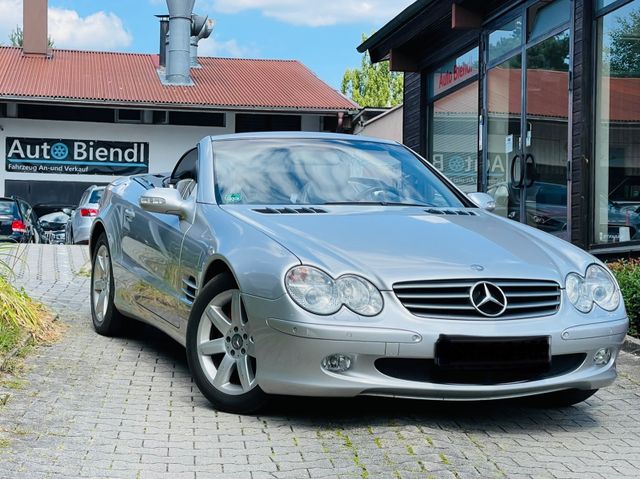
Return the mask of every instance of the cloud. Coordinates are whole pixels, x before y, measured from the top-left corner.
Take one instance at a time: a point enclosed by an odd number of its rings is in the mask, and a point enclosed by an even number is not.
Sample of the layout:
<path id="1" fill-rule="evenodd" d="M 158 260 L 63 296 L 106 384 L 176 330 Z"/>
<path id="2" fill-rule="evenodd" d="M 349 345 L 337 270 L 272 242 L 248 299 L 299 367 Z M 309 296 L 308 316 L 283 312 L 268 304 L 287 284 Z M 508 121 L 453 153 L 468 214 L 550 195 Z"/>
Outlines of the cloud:
<path id="1" fill-rule="evenodd" d="M 133 39 L 132 35 L 125 27 L 122 19 L 113 13 L 101 11 L 82 17 L 75 10 L 53 7 L 49 7 L 48 27 L 49 35 L 53 39 L 56 48 L 63 48 L 87 50 L 115 50 L 130 46 Z M 22 27 L 22 0 L 0 0 L 0 42 L 8 44 L 8 35 L 17 25 Z"/>
<path id="2" fill-rule="evenodd" d="M 254 47 L 240 44 L 235 39 L 225 40 L 219 40 L 212 37 L 199 41 L 198 56 L 227 57 L 234 57 L 239 58 L 258 57 L 259 53 L 258 49 Z"/>
<path id="3" fill-rule="evenodd" d="M 83 18 L 74 10 L 49 8 L 49 32 L 55 43 L 56 47 L 63 48 L 73 48 L 93 50 L 112 50 L 127 47 L 132 44 L 133 36 L 125 29 L 122 19 L 113 13 L 108 13 L 100 11 Z"/>
<path id="4" fill-rule="evenodd" d="M 22 0 L 0 0 L 0 44 L 6 44 L 10 43 L 8 37 L 11 31 L 18 25 L 22 25 Z"/>
<path id="5" fill-rule="evenodd" d="M 387 22 L 415 0 L 400 0 L 396 1 L 380 0 L 211 0 L 214 9 L 221 13 L 231 14 L 249 10 L 258 10 L 264 15 L 293 25 L 319 27 L 340 24 L 365 23 L 378 24 Z"/>

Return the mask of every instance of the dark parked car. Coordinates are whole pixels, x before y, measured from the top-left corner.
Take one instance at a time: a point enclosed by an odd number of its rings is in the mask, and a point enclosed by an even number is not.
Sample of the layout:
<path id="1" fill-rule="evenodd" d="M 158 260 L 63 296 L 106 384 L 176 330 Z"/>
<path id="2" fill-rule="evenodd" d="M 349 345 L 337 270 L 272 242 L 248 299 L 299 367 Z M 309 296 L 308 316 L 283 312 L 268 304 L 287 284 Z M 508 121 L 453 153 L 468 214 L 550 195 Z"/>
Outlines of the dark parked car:
<path id="1" fill-rule="evenodd" d="M 37 216 L 30 205 L 21 199 L 13 198 L 0 197 L 0 242 L 33 243 L 39 242 L 41 236 L 38 224 Z"/>

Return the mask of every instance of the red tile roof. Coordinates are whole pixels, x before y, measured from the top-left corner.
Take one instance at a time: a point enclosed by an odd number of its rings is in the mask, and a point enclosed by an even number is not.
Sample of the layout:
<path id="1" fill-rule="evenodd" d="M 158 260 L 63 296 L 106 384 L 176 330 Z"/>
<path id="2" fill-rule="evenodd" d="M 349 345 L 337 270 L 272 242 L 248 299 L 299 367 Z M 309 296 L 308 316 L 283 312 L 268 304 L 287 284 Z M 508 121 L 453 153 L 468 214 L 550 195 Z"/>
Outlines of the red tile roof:
<path id="1" fill-rule="evenodd" d="M 138 104 L 171 107 L 186 107 L 262 109 L 336 111 L 355 110 L 358 106 L 330 87 L 298 61 L 234 59 L 200 57 L 201 69 L 191 69 L 194 86 L 168 86 L 161 83 L 157 73 L 158 55 L 105 52 L 54 50 L 52 58 L 24 57 L 20 48 L 0 47 L 0 98 L 54 99 L 92 103 Z"/>

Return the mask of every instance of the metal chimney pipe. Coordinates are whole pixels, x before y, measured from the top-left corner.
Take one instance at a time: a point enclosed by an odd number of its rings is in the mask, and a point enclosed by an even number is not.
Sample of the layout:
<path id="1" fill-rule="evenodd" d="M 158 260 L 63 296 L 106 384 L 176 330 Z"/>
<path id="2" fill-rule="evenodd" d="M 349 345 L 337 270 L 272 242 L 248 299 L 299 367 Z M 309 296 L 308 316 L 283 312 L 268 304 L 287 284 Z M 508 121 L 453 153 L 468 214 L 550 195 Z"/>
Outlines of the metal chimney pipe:
<path id="1" fill-rule="evenodd" d="M 210 36 L 213 30 L 214 21 L 207 18 L 207 16 L 193 15 L 192 18 L 192 26 L 190 42 L 191 46 L 190 51 L 190 62 L 191 68 L 199 68 L 201 67 L 198 61 L 198 45 L 199 41 Z"/>
<path id="2" fill-rule="evenodd" d="M 170 33 L 169 42 L 169 48 L 167 57 L 166 80 L 168 83 L 176 85 L 188 85 L 192 84 L 189 72 L 190 70 L 190 48 L 191 18 L 195 0 L 166 0 L 169 12 L 169 29 Z"/>
<path id="3" fill-rule="evenodd" d="M 159 50 L 159 67 L 166 67 L 167 43 L 167 37 L 169 29 L 169 15 L 156 15 L 160 22 Z"/>

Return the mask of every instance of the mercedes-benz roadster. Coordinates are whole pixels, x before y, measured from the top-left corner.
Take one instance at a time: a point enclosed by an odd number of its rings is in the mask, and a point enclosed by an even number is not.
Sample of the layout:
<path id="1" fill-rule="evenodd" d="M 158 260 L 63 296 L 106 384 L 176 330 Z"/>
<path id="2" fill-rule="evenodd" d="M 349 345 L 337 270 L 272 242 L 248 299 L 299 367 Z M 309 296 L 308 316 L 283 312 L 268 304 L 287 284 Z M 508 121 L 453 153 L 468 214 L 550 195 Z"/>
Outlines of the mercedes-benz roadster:
<path id="1" fill-rule="evenodd" d="M 617 282 L 602 262 L 563 240 L 490 213 L 492 201 L 485 193 L 463 194 L 427 162 L 398 143 L 352 136 L 297 133 L 208 136 L 181 158 L 170 175 L 140 175 L 117 180 L 106 188 L 90 239 L 92 262 L 91 301 L 93 324 L 98 334 L 116 335 L 133 318 L 155 326 L 186 347 L 189 368 L 201 392 L 220 410 L 249 413 L 261 408 L 270 394 L 321 396 L 371 395 L 452 400 L 479 400 L 532 396 L 541 404 L 566 405 L 578 403 L 616 379 L 615 362 L 629 324 Z"/>

